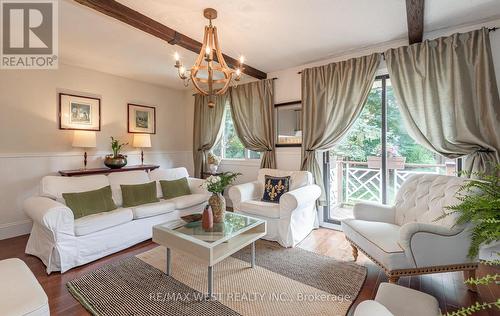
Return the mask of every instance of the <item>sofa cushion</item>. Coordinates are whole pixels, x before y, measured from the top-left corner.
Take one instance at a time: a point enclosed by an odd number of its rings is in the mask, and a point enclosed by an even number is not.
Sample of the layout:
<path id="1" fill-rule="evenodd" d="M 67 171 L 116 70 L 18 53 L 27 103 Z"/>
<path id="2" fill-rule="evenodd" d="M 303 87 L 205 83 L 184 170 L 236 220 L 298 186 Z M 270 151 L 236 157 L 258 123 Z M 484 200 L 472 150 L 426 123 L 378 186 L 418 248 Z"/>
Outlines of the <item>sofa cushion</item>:
<path id="1" fill-rule="evenodd" d="M 396 225 L 382 222 L 374 222 L 352 219 L 346 219 L 342 221 L 341 225 L 345 235 L 362 249 L 371 255 L 374 259 L 385 267 L 391 270 L 397 269 L 414 268 L 414 264 L 409 262 L 404 251 L 398 243 L 399 239 L 399 233 L 400 227 Z"/>
<path id="2" fill-rule="evenodd" d="M 97 213 L 109 211 L 113 210 L 117 208 L 112 198 L 111 188 L 108 184 L 108 186 L 95 190 L 83 192 L 71 193 L 64 193 L 62 194 L 67 206 L 72 210 L 75 219 Z"/>
<path id="3" fill-rule="evenodd" d="M 265 183 L 265 176 L 268 175 L 277 177 L 281 177 L 290 176 L 290 191 L 307 185 L 314 184 L 311 172 L 305 171 L 289 171 L 274 169 L 260 169 L 258 173 L 258 183 Z"/>
<path id="4" fill-rule="evenodd" d="M 133 217 L 135 220 L 138 219 L 150 217 L 171 212 L 175 210 L 176 208 L 174 203 L 164 200 L 158 202 L 145 204 L 133 207 L 132 206 Z"/>
<path id="5" fill-rule="evenodd" d="M 166 181 L 176 180 L 182 178 L 187 178 L 190 176 L 189 175 L 186 168 L 182 167 L 178 168 L 164 169 L 157 169 L 150 171 L 149 176 L 151 181 L 157 181 L 157 190 L 158 198 L 159 198 L 163 197 L 162 190 L 159 181 L 162 180 L 168 180 Z"/>
<path id="6" fill-rule="evenodd" d="M 159 180 L 161 186 L 162 194 L 165 199 L 170 199 L 181 196 L 186 195 L 191 195 L 191 190 L 190 190 L 188 181 L 186 177 L 175 180 Z"/>
<path id="7" fill-rule="evenodd" d="M 166 201 L 174 204 L 176 209 L 181 210 L 193 206 L 204 203 L 208 203 L 208 200 L 210 196 L 210 194 L 189 194 L 191 195 L 186 195 L 178 197 L 172 199 L 164 200 Z"/>
<path id="8" fill-rule="evenodd" d="M 3 316 L 12 315 L 23 315 L 27 316 L 42 315 L 50 315 L 47 296 L 39 282 L 26 264 L 21 260 L 17 258 L 11 258 L 0 261 L 0 311 Z"/>
<path id="9" fill-rule="evenodd" d="M 121 207 L 123 202 L 122 198 L 122 194 L 120 185 L 129 185 L 142 184 L 151 182 L 147 173 L 143 171 L 139 170 L 137 171 L 118 172 L 112 173 L 107 176 L 112 190 L 113 198 L 117 206 Z"/>
<path id="10" fill-rule="evenodd" d="M 239 210 L 247 214 L 251 214 L 260 216 L 264 217 L 280 219 L 280 208 L 279 204 L 266 202 L 258 200 L 247 200 L 240 204 Z"/>
<path id="11" fill-rule="evenodd" d="M 279 203 L 280 199 L 282 195 L 289 191 L 290 176 L 281 177 L 277 177 L 266 175 L 264 185 L 264 191 L 263 196 L 261 200 L 265 202 L 275 203 Z"/>
<path id="12" fill-rule="evenodd" d="M 40 189 L 40 195 L 46 197 L 56 200 L 61 203 L 65 204 L 64 198 L 62 196 L 63 193 L 83 192 L 93 190 L 107 186 L 110 184 L 108 178 L 104 175 L 90 175 L 92 176 L 73 177 L 51 176 L 42 177 Z"/>
<path id="13" fill-rule="evenodd" d="M 80 236 L 87 235 L 99 231 L 122 224 L 132 221 L 133 215 L 131 208 L 120 208 L 113 211 L 100 213 L 87 216 L 74 220 L 75 235 Z"/>
<path id="14" fill-rule="evenodd" d="M 156 184 L 153 180 L 153 182 L 143 184 L 127 185 L 120 185 L 121 191 L 122 193 L 123 207 L 131 207 L 149 203 L 159 202 L 159 199 L 157 197 Z"/>

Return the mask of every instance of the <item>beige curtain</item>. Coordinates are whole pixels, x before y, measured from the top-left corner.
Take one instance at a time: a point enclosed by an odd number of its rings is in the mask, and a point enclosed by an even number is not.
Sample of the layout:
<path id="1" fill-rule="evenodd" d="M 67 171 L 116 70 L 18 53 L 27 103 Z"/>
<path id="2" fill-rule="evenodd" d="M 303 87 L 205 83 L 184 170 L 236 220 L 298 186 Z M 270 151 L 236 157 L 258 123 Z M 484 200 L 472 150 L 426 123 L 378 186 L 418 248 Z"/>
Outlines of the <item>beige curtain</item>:
<path id="1" fill-rule="evenodd" d="M 320 200 L 321 205 L 326 202 L 322 174 L 322 169 L 318 163 L 316 155 L 317 151 L 330 150 L 342 138 L 352 125 L 360 113 L 375 79 L 375 73 L 380 62 L 380 53 L 330 64 L 323 66 L 307 69 L 302 72 L 303 135 L 302 152 L 302 170 L 307 170 L 313 173 L 316 183 L 322 187 L 323 194 Z"/>
<path id="2" fill-rule="evenodd" d="M 248 149 L 253 151 L 262 152 L 261 168 L 276 168 L 274 128 L 273 79 L 267 79 L 237 86 L 230 88 L 231 104 L 231 112 L 236 132 L 243 145 Z"/>
<path id="3" fill-rule="evenodd" d="M 420 144 L 448 158 L 465 157 L 464 169 L 469 171 L 490 172 L 490 163 L 499 163 L 500 139 L 500 105 L 493 65 L 488 30 L 484 29 L 458 34 L 404 47 L 389 50 L 385 53 L 389 73 L 402 116 L 411 136 Z"/>
<path id="4" fill-rule="evenodd" d="M 194 113 L 193 149 L 193 155 L 195 174 L 196 177 L 201 177 L 202 170 L 206 170 L 206 155 L 217 142 L 220 135 L 221 127 L 225 106 L 229 98 L 227 94 L 215 97 L 215 108 L 208 108 L 208 97 L 200 94 L 195 94 Z"/>

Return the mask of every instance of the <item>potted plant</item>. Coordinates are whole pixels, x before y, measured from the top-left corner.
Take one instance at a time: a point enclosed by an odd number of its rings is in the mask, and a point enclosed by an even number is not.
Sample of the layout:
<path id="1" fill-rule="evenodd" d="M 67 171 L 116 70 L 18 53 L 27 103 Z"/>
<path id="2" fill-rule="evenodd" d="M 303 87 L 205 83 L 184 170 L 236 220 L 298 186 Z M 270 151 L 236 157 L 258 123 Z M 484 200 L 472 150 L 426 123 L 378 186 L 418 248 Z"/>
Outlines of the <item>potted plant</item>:
<path id="1" fill-rule="evenodd" d="M 118 152 L 125 146 L 129 144 L 127 143 L 121 143 L 113 137 L 111 137 L 111 146 L 113 153 L 114 154 L 106 155 L 104 162 L 104 164 L 108 167 L 114 169 L 118 169 L 123 167 L 127 164 L 127 160 L 126 155 L 123 155 Z"/>
<path id="2" fill-rule="evenodd" d="M 237 176 L 242 175 L 239 173 L 225 172 L 218 176 L 212 175 L 208 177 L 202 185 L 202 187 L 212 193 L 212 196 L 210 197 L 208 202 L 212 210 L 214 223 L 220 223 L 224 221 L 224 215 L 226 207 L 226 203 L 225 199 L 222 194 L 226 187 L 233 183 Z"/>
<path id="3" fill-rule="evenodd" d="M 209 151 L 207 161 L 209 165 L 210 172 L 213 174 L 215 174 L 221 161 L 221 158 L 210 152 Z"/>
<path id="4" fill-rule="evenodd" d="M 455 224 L 471 224 L 471 243 L 468 255 L 471 258 L 488 259 L 479 261 L 483 264 L 494 266 L 500 264 L 499 256 L 500 226 L 500 176 L 500 163 L 494 167 L 492 174 L 463 172 L 463 174 L 474 176 L 475 179 L 468 180 L 458 191 L 456 196 L 459 201 L 458 204 L 445 207 L 450 212 L 440 217 L 441 218 L 445 217 L 451 214 L 459 214 Z M 500 310 L 500 300 L 498 297 L 497 300 L 492 302 L 477 302 L 471 306 L 462 308 L 457 311 L 446 314 L 448 316 L 453 316 L 470 315 L 481 310 L 494 308 Z M 478 278 L 471 278 L 464 281 L 468 286 L 486 285 L 493 282 L 497 284 L 499 275 L 488 275 Z"/>

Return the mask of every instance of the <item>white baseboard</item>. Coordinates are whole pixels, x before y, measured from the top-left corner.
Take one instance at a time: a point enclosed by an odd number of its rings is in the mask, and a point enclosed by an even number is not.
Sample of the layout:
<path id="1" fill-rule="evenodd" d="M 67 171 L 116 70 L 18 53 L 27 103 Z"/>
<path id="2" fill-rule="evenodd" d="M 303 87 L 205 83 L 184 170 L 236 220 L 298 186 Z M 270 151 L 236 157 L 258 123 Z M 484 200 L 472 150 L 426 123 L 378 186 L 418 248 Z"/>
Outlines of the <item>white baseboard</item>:
<path id="1" fill-rule="evenodd" d="M 21 221 L 10 223 L 8 223 L 0 225 L 0 240 L 6 239 L 10 238 L 27 234 L 29 234 L 31 230 L 32 225 L 32 221 L 30 220 L 23 220 L 25 221 Z"/>

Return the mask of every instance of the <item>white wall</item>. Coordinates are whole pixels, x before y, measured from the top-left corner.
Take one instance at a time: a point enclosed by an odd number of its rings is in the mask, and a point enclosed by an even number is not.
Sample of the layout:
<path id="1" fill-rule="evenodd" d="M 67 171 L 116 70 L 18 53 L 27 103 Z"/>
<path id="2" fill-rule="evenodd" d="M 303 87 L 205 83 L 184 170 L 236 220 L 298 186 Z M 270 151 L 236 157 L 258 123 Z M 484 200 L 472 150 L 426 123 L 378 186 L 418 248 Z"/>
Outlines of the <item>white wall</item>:
<path id="1" fill-rule="evenodd" d="M 299 100 L 301 99 L 301 76 L 297 73 L 303 69 L 326 64 L 334 62 L 362 56 L 377 52 L 383 52 L 388 49 L 409 44 L 406 39 L 387 43 L 382 43 L 377 46 L 359 50 L 347 52 L 327 59 L 295 67 L 269 73 L 267 78 L 278 78 L 275 81 L 275 103 L 280 103 Z M 292 170 L 296 170 L 300 169 L 301 161 L 301 155 L 300 148 L 277 148 L 277 163 L 279 169 Z M 238 171 L 244 173 L 244 176 L 240 178 L 238 182 L 254 181 L 257 176 L 258 165 L 245 162 L 231 161 L 222 161 L 221 169 L 225 171 Z M 450 35 L 456 32 L 465 32 L 477 29 L 483 26 L 488 27 L 500 26 L 500 20 L 479 24 L 462 26 L 458 28 L 441 30 L 425 34 L 424 38 L 429 39 Z M 490 33 L 492 50 L 498 86 L 500 87 L 500 30 Z M 385 62 L 382 62 L 377 72 L 378 75 L 387 73 Z"/>
<path id="2" fill-rule="evenodd" d="M 64 92 L 97 97 L 101 98 L 101 131 L 97 133 L 97 148 L 89 151 L 89 167 L 101 167 L 104 155 L 110 152 L 110 136 L 114 136 L 125 142 L 132 142 L 132 134 L 127 134 L 127 103 L 132 103 L 156 106 L 157 124 L 157 134 L 152 136 L 152 148 L 145 150 L 145 162 L 159 164 L 163 167 L 186 166 L 192 173 L 192 110 L 187 104 L 191 102 L 186 92 L 145 83 L 86 69 L 61 64 L 59 70 L 0 70 L 0 233 L 2 239 L 29 232 L 31 223 L 22 211 L 22 203 L 25 198 L 38 193 L 38 184 L 42 176 L 55 173 L 59 170 L 80 168 L 83 162 L 82 151 L 71 147 L 73 131 L 58 130 L 58 92 Z M 139 151 L 127 145 L 125 152 L 129 158 L 129 165 L 140 163 Z"/>

